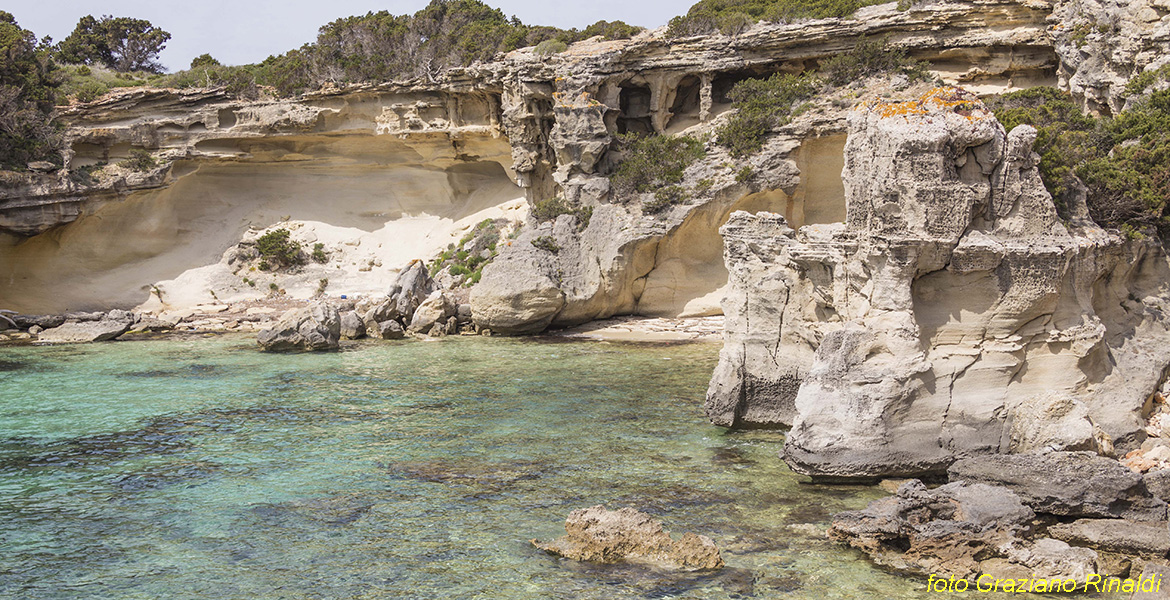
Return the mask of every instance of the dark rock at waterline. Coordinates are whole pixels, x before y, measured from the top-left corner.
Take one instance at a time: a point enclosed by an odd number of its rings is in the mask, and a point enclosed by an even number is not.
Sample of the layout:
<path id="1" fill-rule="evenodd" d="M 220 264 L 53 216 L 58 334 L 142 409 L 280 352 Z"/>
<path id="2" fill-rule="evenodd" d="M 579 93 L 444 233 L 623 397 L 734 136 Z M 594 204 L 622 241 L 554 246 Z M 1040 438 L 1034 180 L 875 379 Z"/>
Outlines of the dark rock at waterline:
<path id="1" fill-rule="evenodd" d="M 694 570 L 699 569 L 718 569 L 725 566 L 719 550 L 710 538 L 688 532 L 675 541 L 661 522 L 646 514 L 629 507 L 613 511 L 599 505 L 571 512 L 565 523 L 566 535 L 548 542 L 532 541 L 534 546 L 551 554 L 575 560 L 608 563 L 623 561 L 645 562 L 666 568 Z"/>
<path id="2" fill-rule="evenodd" d="M 948 469 L 950 481 L 962 480 L 1004 486 L 1014 492 L 1036 512 L 1065 516 L 1121 518 L 1146 521 L 1161 521 L 1167 518 L 1167 503 L 1150 493 L 1139 474 L 1135 473 L 1118 462 L 1089 452 L 1051 452 L 1043 454 L 994 455 L 969 458 L 958 461 Z"/>
<path id="3" fill-rule="evenodd" d="M 62 325 L 67 318 L 63 315 L 26 315 L 19 314 L 10 316 L 19 329 L 28 329 L 34 326 L 38 326 L 44 329 L 50 329 Z"/>
<path id="4" fill-rule="evenodd" d="M 871 502 L 864 510 L 843 512 L 834 516 L 828 535 L 830 539 L 855 547 L 870 555 L 878 563 L 909 571 L 971 577 L 982 572 L 980 561 L 998 555 L 998 550 L 1033 518 L 1034 514 L 1015 493 L 1005 488 L 978 483 L 954 482 L 930 491 L 919 480 L 911 480 L 900 487 L 896 495 Z"/>
<path id="5" fill-rule="evenodd" d="M 324 302 L 319 302 L 312 305 L 287 312 L 272 328 L 263 330 L 258 334 L 257 343 L 266 351 L 282 352 L 303 350 L 308 351 L 335 350 L 339 347 L 341 328 L 340 315 L 335 308 Z"/>

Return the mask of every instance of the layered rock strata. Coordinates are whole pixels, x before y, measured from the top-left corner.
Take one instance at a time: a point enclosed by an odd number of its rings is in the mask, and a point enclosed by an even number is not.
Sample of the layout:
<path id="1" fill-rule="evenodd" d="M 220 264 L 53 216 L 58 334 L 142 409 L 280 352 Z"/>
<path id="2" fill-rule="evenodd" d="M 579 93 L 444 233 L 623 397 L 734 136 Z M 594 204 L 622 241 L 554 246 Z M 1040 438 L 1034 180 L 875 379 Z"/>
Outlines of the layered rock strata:
<path id="1" fill-rule="evenodd" d="M 941 473 L 958 457 L 1011 451 L 1015 418 L 1031 402 L 1045 411 L 1053 394 L 1069 397 L 1053 406 L 1069 418 L 1067 430 L 1055 433 L 1015 427 L 1016 446 L 1086 434 L 1082 442 L 1095 450 L 1112 443 L 1125 450 L 1144 439 L 1142 410 L 1170 360 L 1165 282 L 1170 270 L 1159 244 L 1106 233 L 1086 219 L 1061 220 L 1037 173 L 1033 129 L 1022 125 L 1008 133 L 974 96 L 955 89 L 937 89 L 910 103 L 866 102 L 851 111 L 845 161 L 846 223 L 793 230 L 779 215 L 736 213 L 722 229 L 732 284 L 723 305 L 727 318 L 726 342 L 708 393 L 707 412 L 714 423 L 727 426 L 791 424 L 784 455 L 793 470 L 818 477 L 850 478 Z"/>

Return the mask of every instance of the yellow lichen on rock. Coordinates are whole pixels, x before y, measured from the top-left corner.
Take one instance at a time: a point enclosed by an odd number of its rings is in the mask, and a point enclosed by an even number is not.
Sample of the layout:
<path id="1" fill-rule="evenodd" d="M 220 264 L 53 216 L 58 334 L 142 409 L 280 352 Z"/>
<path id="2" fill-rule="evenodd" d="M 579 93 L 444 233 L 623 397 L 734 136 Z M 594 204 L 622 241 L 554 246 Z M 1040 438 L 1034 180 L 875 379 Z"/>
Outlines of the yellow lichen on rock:
<path id="1" fill-rule="evenodd" d="M 982 120 L 994 117 L 975 94 L 954 86 L 943 86 L 930 89 L 914 100 L 902 101 L 890 101 L 875 99 L 864 101 L 855 106 L 854 110 L 863 110 L 878 113 L 882 119 L 900 116 L 921 115 L 944 112 L 949 112 L 961 115 L 970 120 Z"/>

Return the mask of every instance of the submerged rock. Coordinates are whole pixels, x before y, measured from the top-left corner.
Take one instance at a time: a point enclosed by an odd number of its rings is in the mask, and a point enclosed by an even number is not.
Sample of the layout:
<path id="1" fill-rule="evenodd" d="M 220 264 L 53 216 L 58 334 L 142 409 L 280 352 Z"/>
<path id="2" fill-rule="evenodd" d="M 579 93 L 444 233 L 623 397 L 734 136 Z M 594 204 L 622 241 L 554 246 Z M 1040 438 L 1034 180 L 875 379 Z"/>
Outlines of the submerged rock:
<path id="1" fill-rule="evenodd" d="M 258 335 L 257 342 L 265 351 L 287 351 L 304 350 L 313 351 L 338 349 L 341 326 L 339 312 L 327 303 L 320 302 L 310 306 L 287 311 L 272 328 L 263 330 Z"/>
<path id="2" fill-rule="evenodd" d="M 673 540 L 660 521 L 629 507 L 614 511 L 598 506 L 573 511 L 566 521 L 566 535 L 550 542 L 531 541 L 537 548 L 556 555 L 575 560 L 608 563 L 623 561 L 644 562 L 675 569 L 718 569 L 725 566 L 719 550 L 710 538 L 688 532 L 678 540 Z"/>

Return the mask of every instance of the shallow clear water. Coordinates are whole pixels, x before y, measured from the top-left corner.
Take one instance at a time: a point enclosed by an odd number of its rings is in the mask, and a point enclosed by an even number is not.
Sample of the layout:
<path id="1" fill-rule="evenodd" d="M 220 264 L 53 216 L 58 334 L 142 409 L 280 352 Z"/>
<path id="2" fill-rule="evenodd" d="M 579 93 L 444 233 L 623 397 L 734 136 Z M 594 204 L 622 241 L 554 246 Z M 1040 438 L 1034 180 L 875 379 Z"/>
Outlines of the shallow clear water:
<path id="1" fill-rule="evenodd" d="M 727 433 L 706 423 L 700 406 L 719 346 L 710 344 L 648 345 L 455 337 L 436 343 L 359 343 L 332 354 L 275 355 L 258 352 L 250 338 L 219 338 L 0 349 L 0 596 L 7 598 L 248 598 L 793 598 L 928 597 L 922 581 L 881 572 L 859 555 L 823 540 L 830 514 L 862 506 L 882 493 L 874 488 L 806 486 L 778 460 L 783 437 L 770 432 Z M 535 551 L 529 539 L 557 537 L 570 510 L 597 504 L 633 506 L 661 518 L 672 531 L 706 533 L 721 546 L 729 568 L 718 574 L 671 575 L 629 566 L 586 566 Z"/>

